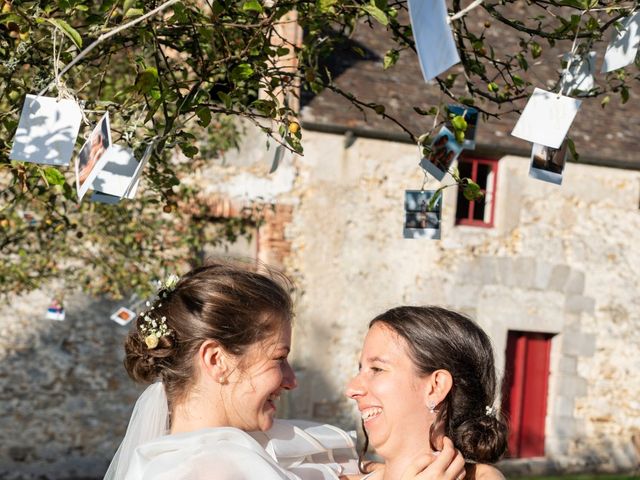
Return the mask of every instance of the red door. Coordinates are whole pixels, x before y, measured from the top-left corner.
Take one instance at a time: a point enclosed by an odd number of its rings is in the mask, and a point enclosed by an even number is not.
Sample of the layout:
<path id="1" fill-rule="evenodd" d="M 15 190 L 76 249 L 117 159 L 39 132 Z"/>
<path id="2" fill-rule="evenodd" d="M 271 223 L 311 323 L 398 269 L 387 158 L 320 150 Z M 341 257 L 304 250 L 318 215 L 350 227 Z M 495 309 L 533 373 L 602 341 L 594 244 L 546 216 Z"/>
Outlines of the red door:
<path id="1" fill-rule="evenodd" d="M 505 380 L 503 386 L 503 410 L 510 420 L 509 451 L 509 456 L 522 458 L 529 457 L 544 456 L 545 421 L 547 406 L 550 349 L 552 335 L 548 334 L 529 332 L 509 331 L 508 336 L 506 354 Z"/>

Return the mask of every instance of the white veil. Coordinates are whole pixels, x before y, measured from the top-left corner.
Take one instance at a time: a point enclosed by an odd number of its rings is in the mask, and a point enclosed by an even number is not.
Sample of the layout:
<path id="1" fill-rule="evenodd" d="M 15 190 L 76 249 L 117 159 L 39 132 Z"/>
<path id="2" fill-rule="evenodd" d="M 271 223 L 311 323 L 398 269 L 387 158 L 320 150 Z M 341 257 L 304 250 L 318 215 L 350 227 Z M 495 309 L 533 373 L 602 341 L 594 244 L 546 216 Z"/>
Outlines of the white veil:
<path id="1" fill-rule="evenodd" d="M 140 445 L 166 434 L 168 429 L 168 404 L 164 386 L 162 382 L 156 382 L 151 385 L 141 394 L 136 403 L 124 438 L 115 454 L 103 480 L 124 480 L 136 448 Z"/>

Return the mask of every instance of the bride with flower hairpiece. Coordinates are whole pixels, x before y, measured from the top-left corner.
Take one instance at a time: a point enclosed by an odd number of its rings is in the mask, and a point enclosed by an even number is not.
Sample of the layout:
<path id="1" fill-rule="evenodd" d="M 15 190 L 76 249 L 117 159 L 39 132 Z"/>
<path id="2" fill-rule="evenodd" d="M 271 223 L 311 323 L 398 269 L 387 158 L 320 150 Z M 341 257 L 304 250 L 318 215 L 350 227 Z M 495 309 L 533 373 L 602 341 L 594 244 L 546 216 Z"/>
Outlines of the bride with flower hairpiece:
<path id="1" fill-rule="evenodd" d="M 125 368 L 134 380 L 151 384 L 137 401 L 125 436 L 105 476 L 105 480 L 279 480 L 286 479 L 331 480 L 360 478 L 353 438 L 336 427 L 308 422 L 275 420 L 276 402 L 282 392 L 296 387 L 296 378 L 287 358 L 291 347 L 292 302 L 287 290 L 286 277 L 273 272 L 259 273 L 253 268 L 229 264 L 215 263 L 191 271 L 178 281 L 164 287 L 148 310 L 140 314 L 126 341 Z M 413 465 L 404 480 L 433 478 L 452 480 L 456 477 L 443 474 L 456 453 L 452 449 L 446 456 Z"/>

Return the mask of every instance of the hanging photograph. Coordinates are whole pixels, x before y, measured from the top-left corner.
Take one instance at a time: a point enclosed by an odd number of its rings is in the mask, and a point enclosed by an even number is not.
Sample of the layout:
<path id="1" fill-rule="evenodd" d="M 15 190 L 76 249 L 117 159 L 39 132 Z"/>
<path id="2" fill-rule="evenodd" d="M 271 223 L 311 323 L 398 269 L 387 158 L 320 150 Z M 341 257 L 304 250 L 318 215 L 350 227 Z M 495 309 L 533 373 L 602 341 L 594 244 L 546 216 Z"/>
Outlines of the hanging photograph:
<path id="1" fill-rule="evenodd" d="M 61 301 L 53 299 L 50 304 L 48 308 L 46 313 L 45 318 L 49 320 L 61 321 L 65 320 L 65 311 Z"/>
<path id="2" fill-rule="evenodd" d="M 111 137 L 108 113 L 106 113 L 95 127 L 80 151 L 76 163 L 76 181 L 78 200 L 82 200 L 83 196 L 93 186 L 93 181 L 103 167 L 107 159 L 105 154 L 111 146 Z"/>
<path id="3" fill-rule="evenodd" d="M 462 149 L 473 150 L 476 146 L 476 133 L 478 121 L 478 110 L 472 107 L 461 105 L 448 105 L 447 109 L 449 113 L 458 116 L 462 116 L 467 123 L 467 128 L 465 132 L 465 138 L 462 144 Z"/>
<path id="4" fill-rule="evenodd" d="M 438 134 L 434 138 L 430 146 L 431 151 L 428 157 L 423 157 L 420 162 L 420 166 L 427 172 L 433 176 L 439 181 L 442 181 L 452 164 L 457 158 L 462 150 L 462 145 L 457 142 L 455 138 L 455 134 L 445 127 L 442 127 Z"/>
<path id="5" fill-rule="evenodd" d="M 408 0 L 411 25 L 417 53 L 424 79 L 428 82 L 452 66 L 460 62 L 459 56 L 448 20 L 447 6 L 445 0 Z"/>
<path id="6" fill-rule="evenodd" d="M 436 193 L 436 191 L 428 190 L 407 190 L 405 193 L 405 200 L 404 204 L 405 214 L 403 233 L 404 238 L 413 239 L 419 238 L 436 239 L 440 239 L 440 231 L 442 200 L 442 194 L 438 193 L 439 197 L 430 208 L 431 199 Z"/>
<path id="7" fill-rule="evenodd" d="M 536 88 L 535 88 L 511 134 L 516 137 L 535 143 L 549 146 L 555 148 L 559 148 L 567 133 L 581 105 L 581 100 Z"/>
<path id="8" fill-rule="evenodd" d="M 71 159 L 81 123 L 82 115 L 80 107 L 74 100 L 62 99 L 32 95 L 27 95 L 23 107 L 9 157 L 12 160 L 42 164 L 62 166 L 69 165 Z"/>
<path id="9" fill-rule="evenodd" d="M 129 324 L 129 323 L 136 318 L 135 312 L 125 307 L 119 307 L 109 318 L 120 325 L 125 326 Z"/>
<path id="10" fill-rule="evenodd" d="M 568 154 L 568 140 L 565 140 L 559 149 L 555 149 L 550 147 L 538 144 L 533 144 L 531 156 L 530 177 L 540 180 L 560 185 L 562 183 L 563 173 Z"/>
<path id="11" fill-rule="evenodd" d="M 609 72 L 622 68 L 634 62 L 640 43 L 640 10 L 628 16 L 628 17 L 621 22 L 620 28 L 613 28 L 613 37 L 606 50 L 603 63 L 601 70 L 602 73 Z"/>

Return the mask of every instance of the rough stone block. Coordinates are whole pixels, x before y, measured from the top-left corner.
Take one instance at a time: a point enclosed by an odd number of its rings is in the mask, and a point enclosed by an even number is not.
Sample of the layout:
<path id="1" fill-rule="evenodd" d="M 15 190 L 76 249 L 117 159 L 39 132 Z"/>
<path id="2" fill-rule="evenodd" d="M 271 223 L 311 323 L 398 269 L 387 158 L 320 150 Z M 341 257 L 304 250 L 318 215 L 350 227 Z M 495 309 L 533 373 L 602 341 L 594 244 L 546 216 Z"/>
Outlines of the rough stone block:
<path id="1" fill-rule="evenodd" d="M 478 299 L 481 288 L 479 285 L 459 284 L 454 284 L 449 295 L 449 304 L 459 309 L 462 308 L 476 308 L 478 304 Z"/>
<path id="2" fill-rule="evenodd" d="M 531 287 L 535 284 L 535 274 L 536 262 L 534 258 L 527 257 L 525 258 L 518 258 L 514 260 L 506 259 L 510 265 L 503 265 L 503 269 L 500 271 L 502 284 L 509 286 L 514 286 L 520 288 L 527 289 Z"/>
<path id="3" fill-rule="evenodd" d="M 585 284 L 585 275 L 583 272 L 576 270 L 572 270 L 566 283 L 565 288 L 565 292 L 569 294 L 581 294 L 584 292 Z"/>
<path id="4" fill-rule="evenodd" d="M 558 393 L 569 398 L 582 397 L 586 395 L 588 390 L 588 383 L 586 379 L 575 375 L 558 375 L 557 377 Z"/>
<path id="5" fill-rule="evenodd" d="M 557 397 L 556 398 L 554 404 L 554 416 L 567 417 L 573 417 L 575 408 L 575 403 L 573 398 L 562 395 Z"/>
<path id="6" fill-rule="evenodd" d="M 578 332 L 564 332 L 562 344 L 562 354 L 583 357 L 590 357 L 595 353 L 596 341 L 595 335 Z"/>
<path id="7" fill-rule="evenodd" d="M 540 290 L 545 290 L 548 288 L 554 267 L 554 266 L 548 263 L 544 262 L 537 262 L 535 268 L 535 273 L 533 281 L 533 288 Z"/>
<path id="8" fill-rule="evenodd" d="M 565 312 L 570 313 L 585 313 L 593 315 L 595 311 L 595 299 L 591 297 L 587 297 L 580 295 L 570 295 L 566 297 L 565 308 Z"/>
<path id="9" fill-rule="evenodd" d="M 569 277 L 571 270 L 569 266 L 565 265 L 556 265 L 552 270 L 548 286 L 546 287 L 550 290 L 563 291 Z"/>
<path id="10" fill-rule="evenodd" d="M 570 374 L 574 375 L 577 374 L 577 358 L 572 356 L 568 356 L 567 352 L 562 352 L 565 354 L 558 360 L 557 370 L 561 373 L 566 374 Z"/>
<path id="11" fill-rule="evenodd" d="M 553 418 L 551 425 L 551 429 L 553 434 L 556 438 L 566 438 L 564 439 L 575 438 L 578 434 L 578 423 L 575 418 L 571 417 L 563 417 L 559 416 Z"/>
<path id="12" fill-rule="evenodd" d="M 549 456 L 555 457 L 561 455 L 567 455 L 569 452 L 570 442 L 568 438 L 560 437 L 553 435 L 548 435 L 545 439 L 545 453 Z"/>

